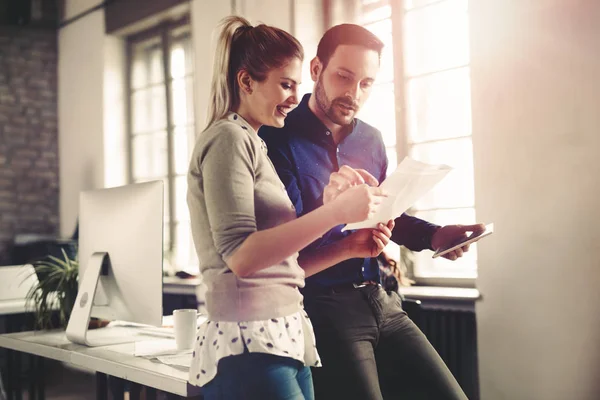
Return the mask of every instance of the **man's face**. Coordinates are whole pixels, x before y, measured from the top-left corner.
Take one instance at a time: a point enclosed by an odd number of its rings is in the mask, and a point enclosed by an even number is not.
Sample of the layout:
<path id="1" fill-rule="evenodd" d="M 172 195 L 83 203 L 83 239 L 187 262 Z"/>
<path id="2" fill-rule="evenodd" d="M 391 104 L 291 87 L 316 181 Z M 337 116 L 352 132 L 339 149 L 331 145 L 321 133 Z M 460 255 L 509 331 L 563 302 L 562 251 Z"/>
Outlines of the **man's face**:
<path id="1" fill-rule="evenodd" d="M 350 124 L 360 108 L 368 98 L 374 81 L 379 69 L 379 56 L 377 52 L 358 45 L 340 45 L 336 49 L 325 69 L 317 58 L 312 61 L 317 63 L 317 67 L 312 70 L 315 83 L 315 95 L 317 104 L 326 117 L 338 125 L 346 125 Z"/>

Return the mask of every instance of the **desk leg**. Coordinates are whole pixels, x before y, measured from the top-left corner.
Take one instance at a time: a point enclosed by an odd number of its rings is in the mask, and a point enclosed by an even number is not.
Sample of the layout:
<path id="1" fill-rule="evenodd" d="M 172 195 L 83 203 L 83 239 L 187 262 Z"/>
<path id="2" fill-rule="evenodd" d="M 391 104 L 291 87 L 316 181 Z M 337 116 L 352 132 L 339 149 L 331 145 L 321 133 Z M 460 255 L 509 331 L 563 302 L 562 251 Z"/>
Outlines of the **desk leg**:
<path id="1" fill-rule="evenodd" d="M 14 400 L 22 400 L 22 369 L 21 362 L 22 354 L 19 352 L 14 352 L 13 359 L 14 363 L 13 380 L 15 384 L 14 391 Z"/>
<path id="2" fill-rule="evenodd" d="M 131 382 L 129 382 L 129 400 L 140 400 L 141 389 L 141 385 L 137 383 Z"/>
<path id="3" fill-rule="evenodd" d="M 157 400 L 157 390 L 154 388 L 149 387 L 145 387 L 146 395 L 146 400 Z"/>
<path id="4" fill-rule="evenodd" d="M 36 357 L 37 359 L 36 366 L 37 372 L 36 376 L 37 392 L 37 400 L 45 400 L 45 374 L 44 357 Z"/>
<path id="5" fill-rule="evenodd" d="M 0 369 L 0 398 L 3 399 L 7 399 L 7 395 L 4 389 L 3 377 L 2 376 L 2 372 Z"/>
<path id="6" fill-rule="evenodd" d="M 13 351 L 7 349 L 5 350 L 6 358 L 6 379 L 5 377 L 7 399 L 12 399 L 13 397 L 14 386 L 13 382 L 15 373 L 14 375 Z"/>
<path id="7" fill-rule="evenodd" d="M 29 399 L 36 399 L 37 380 L 39 377 L 37 369 L 37 357 L 33 355 L 29 355 L 29 369 L 30 373 L 29 378 Z"/>
<path id="8" fill-rule="evenodd" d="M 96 372 L 96 400 L 107 400 L 108 398 L 107 383 L 107 375 L 99 372 Z"/>
<path id="9" fill-rule="evenodd" d="M 124 400 L 125 380 L 123 379 L 108 375 L 108 381 L 109 389 L 112 394 L 114 400 Z"/>

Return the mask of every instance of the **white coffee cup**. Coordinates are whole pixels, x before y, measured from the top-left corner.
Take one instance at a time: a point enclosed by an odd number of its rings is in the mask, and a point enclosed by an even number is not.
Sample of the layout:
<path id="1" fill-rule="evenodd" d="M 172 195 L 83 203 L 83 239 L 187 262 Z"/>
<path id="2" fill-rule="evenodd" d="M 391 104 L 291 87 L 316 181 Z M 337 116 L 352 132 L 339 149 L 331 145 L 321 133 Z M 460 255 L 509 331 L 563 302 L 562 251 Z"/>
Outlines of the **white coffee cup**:
<path id="1" fill-rule="evenodd" d="M 174 327 L 174 331 L 177 350 L 187 350 L 193 348 L 194 342 L 194 338 L 197 328 L 197 309 L 179 309 L 173 311 Z"/>

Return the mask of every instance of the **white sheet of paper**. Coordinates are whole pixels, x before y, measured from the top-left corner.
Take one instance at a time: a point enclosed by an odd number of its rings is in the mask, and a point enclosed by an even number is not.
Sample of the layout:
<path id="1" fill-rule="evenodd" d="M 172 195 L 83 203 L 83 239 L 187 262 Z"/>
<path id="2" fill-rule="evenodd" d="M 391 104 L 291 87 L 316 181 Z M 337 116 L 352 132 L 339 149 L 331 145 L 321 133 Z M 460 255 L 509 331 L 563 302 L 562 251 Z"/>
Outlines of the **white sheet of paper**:
<path id="1" fill-rule="evenodd" d="M 386 223 L 391 219 L 397 218 L 437 184 L 453 169 L 446 165 L 433 165 L 420 162 L 410 158 L 406 157 L 398 166 L 396 170 L 380 185 L 388 194 L 373 217 L 361 222 L 349 224 L 344 227 L 341 231 L 369 228 L 375 228 L 379 222 Z"/>
<path id="2" fill-rule="evenodd" d="M 170 355 L 177 354 L 178 352 L 175 341 L 174 339 L 156 339 L 154 340 L 148 340 L 136 342 L 135 345 L 134 356 L 145 357 L 154 357 L 166 355 Z"/>
<path id="3" fill-rule="evenodd" d="M 190 352 L 187 353 L 171 355 L 163 356 L 156 357 L 162 363 L 168 365 L 180 367 L 190 368 L 193 358 L 193 354 Z"/>

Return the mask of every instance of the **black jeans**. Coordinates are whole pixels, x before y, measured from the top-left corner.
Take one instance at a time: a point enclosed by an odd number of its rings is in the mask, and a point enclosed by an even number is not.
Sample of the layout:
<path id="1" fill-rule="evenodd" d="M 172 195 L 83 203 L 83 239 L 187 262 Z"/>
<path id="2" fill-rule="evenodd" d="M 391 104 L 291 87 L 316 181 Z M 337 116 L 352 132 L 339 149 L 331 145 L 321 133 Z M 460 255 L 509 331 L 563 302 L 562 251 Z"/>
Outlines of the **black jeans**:
<path id="1" fill-rule="evenodd" d="M 399 295 L 394 292 L 387 292 L 377 285 L 368 285 L 364 287 L 339 292 L 315 293 L 305 293 L 304 305 L 314 327 L 318 349 L 324 366 L 312 369 L 316 400 L 355 399 L 359 400 L 380 399 L 425 399 L 430 400 L 467 399 L 464 393 L 451 373 L 425 336 L 402 309 Z"/>

